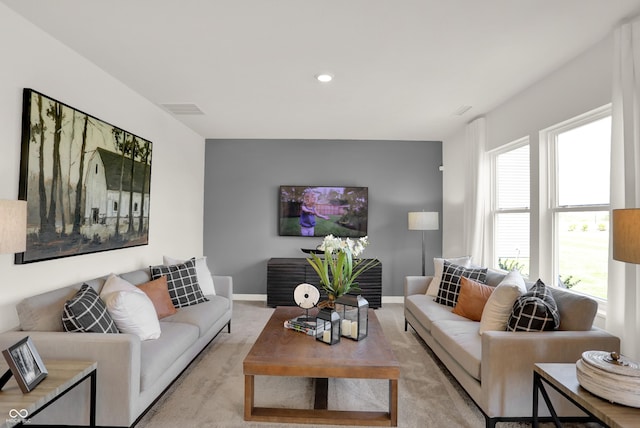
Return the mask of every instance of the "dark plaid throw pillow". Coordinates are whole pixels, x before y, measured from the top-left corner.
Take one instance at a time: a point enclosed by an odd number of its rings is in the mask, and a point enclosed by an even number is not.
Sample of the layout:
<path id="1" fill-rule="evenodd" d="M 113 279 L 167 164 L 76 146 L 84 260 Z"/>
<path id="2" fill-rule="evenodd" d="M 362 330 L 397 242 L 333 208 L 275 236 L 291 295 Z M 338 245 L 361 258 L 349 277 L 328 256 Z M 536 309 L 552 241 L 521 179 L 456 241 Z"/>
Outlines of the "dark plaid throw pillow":
<path id="1" fill-rule="evenodd" d="M 485 283 L 487 271 L 487 268 L 469 268 L 451 263 L 446 260 L 444 262 L 442 278 L 439 290 L 435 302 L 441 304 L 453 307 L 456 305 L 460 290 L 460 280 L 462 276 L 480 283 Z"/>
<path id="2" fill-rule="evenodd" d="M 559 311 L 551 292 L 540 279 L 529 291 L 518 298 L 514 304 L 507 326 L 507 331 L 540 331 L 553 330 L 557 329 L 560 323 Z"/>
<path id="3" fill-rule="evenodd" d="M 64 328 L 67 332 L 84 332 L 107 333 L 119 333 L 117 328 L 104 303 L 94 289 L 87 284 L 83 284 L 80 290 L 69 300 L 64 304 L 62 320 Z"/>
<path id="4" fill-rule="evenodd" d="M 204 296 L 198 282 L 195 266 L 195 259 L 190 259 L 183 263 L 169 266 L 159 265 L 150 267 L 151 275 L 154 280 L 164 275 L 167 279 L 168 289 L 173 305 L 177 308 L 189 306 L 208 301 Z"/>

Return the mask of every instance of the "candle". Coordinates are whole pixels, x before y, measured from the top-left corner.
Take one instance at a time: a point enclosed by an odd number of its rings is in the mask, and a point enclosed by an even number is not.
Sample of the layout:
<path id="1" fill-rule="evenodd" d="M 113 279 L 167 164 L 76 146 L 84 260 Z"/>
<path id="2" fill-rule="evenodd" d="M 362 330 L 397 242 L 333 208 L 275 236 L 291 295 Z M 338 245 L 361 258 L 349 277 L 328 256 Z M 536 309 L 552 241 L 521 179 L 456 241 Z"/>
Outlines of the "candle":
<path id="1" fill-rule="evenodd" d="M 331 341 L 331 332 L 329 331 L 324 331 L 323 334 L 323 341 L 326 343 L 330 343 Z"/>
<path id="2" fill-rule="evenodd" d="M 354 321 L 354 322 L 351 323 L 351 337 L 354 339 L 358 339 L 358 323 Z"/>
<path id="3" fill-rule="evenodd" d="M 342 320 L 341 329 L 341 335 L 344 336 L 350 336 L 351 332 L 351 321 L 349 320 L 344 319 Z"/>

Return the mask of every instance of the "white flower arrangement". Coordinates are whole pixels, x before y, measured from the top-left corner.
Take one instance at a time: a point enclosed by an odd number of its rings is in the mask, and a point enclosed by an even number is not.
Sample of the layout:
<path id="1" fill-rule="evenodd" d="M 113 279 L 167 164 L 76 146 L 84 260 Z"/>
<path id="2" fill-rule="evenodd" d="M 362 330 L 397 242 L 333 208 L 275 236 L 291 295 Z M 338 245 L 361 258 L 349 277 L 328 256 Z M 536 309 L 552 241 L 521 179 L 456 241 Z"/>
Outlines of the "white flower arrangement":
<path id="1" fill-rule="evenodd" d="M 328 295 L 331 301 L 345 294 L 349 293 L 352 289 L 358 291 L 359 289 L 358 285 L 355 281 L 359 275 L 378 264 L 377 260 L 370 260 L 365 263 L 364 260 L 358 258 L 363 252 L 366 246 L 369 244 L 367 236 L 354 240 L 349 238 L 343 239 L 329 235 L 324 238 L 318 250 L 324 252 L 324 259 L 315 254 L 311 254 L 311 258 L 307 259 L 318 275 L 320 279 L 321 285 Z"/>

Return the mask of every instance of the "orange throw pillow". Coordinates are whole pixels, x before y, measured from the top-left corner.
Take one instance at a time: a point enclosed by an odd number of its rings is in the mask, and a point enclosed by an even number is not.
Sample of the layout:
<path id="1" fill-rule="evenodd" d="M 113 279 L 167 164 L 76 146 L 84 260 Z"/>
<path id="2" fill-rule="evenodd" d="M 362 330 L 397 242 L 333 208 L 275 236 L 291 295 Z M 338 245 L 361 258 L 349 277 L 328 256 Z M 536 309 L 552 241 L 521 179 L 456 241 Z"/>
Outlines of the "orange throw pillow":
<path id="1" fill-rule="evenodd" d="M 474 321 L 480 321 L 484 307 L 489 297 L 493 291 L 494 287 L 471 280 L 465 277 L 461 277 L 459 297 L 458 298 L 457 303 L 452 312 L 459 315 Z"/>
<path id="2" fill-rule="evenodd" d="M 154 280 L 137 286 L 151 299 L 159 319 L 175 314 L 177 310 L 173 304 L 169 294 L 167 280 L 166 276 L 162 276 Z"/>

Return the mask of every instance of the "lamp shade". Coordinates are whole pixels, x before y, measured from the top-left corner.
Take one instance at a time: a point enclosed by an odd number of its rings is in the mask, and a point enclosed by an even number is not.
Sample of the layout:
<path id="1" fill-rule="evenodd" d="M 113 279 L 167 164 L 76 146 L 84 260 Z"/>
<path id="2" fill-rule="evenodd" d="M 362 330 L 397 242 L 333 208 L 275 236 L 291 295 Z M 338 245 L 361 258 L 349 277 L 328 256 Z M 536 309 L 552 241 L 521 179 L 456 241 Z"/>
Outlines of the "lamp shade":
<path id="1" fill-rule="evenodd" d="M 640 208 L 633 208 L 631 209 L 617 209 L 613 210 L 613 259 L 629 263 L 640 264 Z"/>
<path id="2" fill-rule="evenodd" d="M 439 212 L 423 212 L 408 212 L 408 230 L 439 230 Z"/>
<path id="3" fill-rule="evenodd" d="M 0 254 L 24 252 L 26 249 L 26 236 L 27 214 L 27 202 L 19 200 L 0 200 Z"/>

